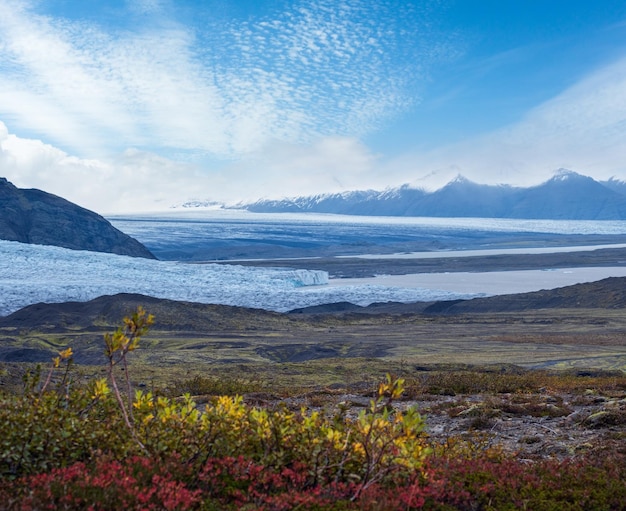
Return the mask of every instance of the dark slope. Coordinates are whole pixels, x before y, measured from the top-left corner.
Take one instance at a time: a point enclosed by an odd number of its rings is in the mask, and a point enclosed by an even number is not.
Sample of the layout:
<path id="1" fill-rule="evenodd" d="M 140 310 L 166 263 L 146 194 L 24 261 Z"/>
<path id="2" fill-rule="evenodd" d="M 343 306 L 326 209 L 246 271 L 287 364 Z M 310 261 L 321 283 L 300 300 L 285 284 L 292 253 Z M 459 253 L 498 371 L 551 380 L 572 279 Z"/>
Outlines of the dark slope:
<path id="1" fill-rule="evenodd" d="M 372 304 L 366 307 L 346 303 L 330 304 L 293 310 L 289 314 L 340 314 L 344 313 L 377 314 L 456 314 L 516 312 L 545 309 L 617 309 L 626 308 L 626 277 L 612 277 L 595 282 L 580 284 L 549 290 L 465 300 L 438 301 L 433 303 L 419 302 L 410 304 L 393 302 Z"/>
<path id="2" fill-rule="evenodd" d="M 423 312 L 449 313 L 454 314 L 461 313 L 510 312 L 543 309 L 566 309 L 570 308 L 591 309 L 617 309 L 626 308 L 626 277 L 612 277 L 595 282 L 580 284 L 549 290 L 476 299 L 447 302 L 440 302 L 425 308 Z"/>
<path id="3" fill-rule="evenodd" d="M 0 328 L 11 328 L 40 330 L 49 332 L 64 331 L 69 328 L 76 330 L 107 330 L 119 326 L 122 318 L 134 312 L 138 306 L 142 306 L 157 318 L 154 329 L 188 331 L 210 331 L 218 329 L 242 329 L 253 328 L 260 325 L 271 328 L 272 324 L 285 322 L 281 314 L 268 311 L 229 306 L 176 301 L 156 298 L 138 294 L 121 293 L 114 295 L 107 295 L 85 302 L 43 303 L 34 304 L 23 308 L 5 317 L 0 317 Z"/>
<path id="4" fill-rule="evenodd" d="M 35 189 L 19 189 L 4 178 L 0 178 L 0 239 L 25 243 L 57 246 L 70 249 L 102 252 L 146 258 L 154 258 L 153 254 L 139 242 L 115 228 L 105 219 L 99 215 L 57 196 Z"/>

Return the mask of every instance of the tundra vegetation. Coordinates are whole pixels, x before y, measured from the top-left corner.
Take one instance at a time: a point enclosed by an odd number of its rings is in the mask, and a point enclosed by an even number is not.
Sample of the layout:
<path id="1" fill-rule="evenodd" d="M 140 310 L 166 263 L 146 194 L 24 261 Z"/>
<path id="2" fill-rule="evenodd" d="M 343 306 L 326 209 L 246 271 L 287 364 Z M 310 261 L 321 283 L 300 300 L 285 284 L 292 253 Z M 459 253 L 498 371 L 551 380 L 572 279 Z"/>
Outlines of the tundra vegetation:
<path id="1" fill-rule="evenodd" d="M 412 368 L 397 366 L 371 389 L 367 401 L 354 410 L 357 399 L 336 401 L 332 388 L 303 397 L 297 383 L 269 388 L 251 376 L 224 378 L 196 374 L 174 380 L 167 388 L 134 385 L 130 358 L 153 323 L 153 317 L 140 307 L 116 330 L 105 336 L 105 366 L 101 372 L 87 375 L 74 365 L 72 348 L 62 349 L 47 368 L 37 367 L 24 372 L 22 387 L 7 389 L 0 396 L 0 500 L 3 510 L 64 509 L 109 510 L 239 510 L 503 510 L 510 509 L 563 510 L 626 509 L 626 404 L 626 377 L 621 373 L 578 374 L 504 370 L 442 369 L 419 374 Z M 580 428 L 615 426 L 600 442 L 553 456 L 528 457 L 491 441 L 490 434 L 497 421 L 517 416 L 548 417 L 571 416 L 577 399 L 611 403 L 604 410 L 572 418 Z M 466 431 L 443 438 L 429 433 L 424 416 L 412 402 L 428 400 L 434 396 L 448 397 L 429 408 L 468 421 Z M 468 401 L 469 394 L 483 394 L 484 400 Z M 537 440 L 527 436 L 519 441 L 530 445 Z M 568 402 L 553 396 L 568 393 Z"/>

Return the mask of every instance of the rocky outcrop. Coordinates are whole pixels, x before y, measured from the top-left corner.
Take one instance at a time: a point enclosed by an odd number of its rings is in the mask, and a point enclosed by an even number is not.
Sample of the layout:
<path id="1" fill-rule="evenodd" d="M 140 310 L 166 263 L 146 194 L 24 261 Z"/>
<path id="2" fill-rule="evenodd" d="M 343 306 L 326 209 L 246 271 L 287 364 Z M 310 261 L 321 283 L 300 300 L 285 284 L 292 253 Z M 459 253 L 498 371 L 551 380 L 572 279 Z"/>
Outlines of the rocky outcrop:
<path id="1" fill-rule="evenodd" d="M 138 241 L 115 228 L 105 219 L 99 215 L 57 196 L 35 189 L 19 189 L 4 178 L 0 178 L 0 239 L 25 243 L 57 246 L 72 249 L 102 252 L 154 259 L 154 255 Z"/>

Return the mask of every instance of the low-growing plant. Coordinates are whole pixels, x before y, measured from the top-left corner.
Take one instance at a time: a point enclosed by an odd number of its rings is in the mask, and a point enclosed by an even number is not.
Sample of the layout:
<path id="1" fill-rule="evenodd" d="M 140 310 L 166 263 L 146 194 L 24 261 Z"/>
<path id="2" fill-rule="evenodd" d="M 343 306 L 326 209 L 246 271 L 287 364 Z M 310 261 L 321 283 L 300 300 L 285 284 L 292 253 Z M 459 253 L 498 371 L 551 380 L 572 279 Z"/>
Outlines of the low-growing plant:
<path id="1" fill-rule="evenodd" d="M 167 464 L 159 463 L 150 458 L 133 456 L 121 460 L 99 459 L 91 466 L 79 461 L 67 467 L 53 469 L 47 472 L 23 478 L 4 489 L 5 498 L 3 508 L 17 511 L 46 510 L 115 510 L 120 509 L 142 511 L 178 510 L 183 511 L 195 508 L 199 502 L 201 491 L 188 489 L 181 479 L 185 479 L 184 465 L 171 462 Z"/>
<path id="2" fill-rule="evenodd" d="M 626 509 L 626 487 L 623 483 L 626 472 L 626 458 L 622 455 L 612 455 L 602 459 L 586 459 L 559 461 L 552 459 L 540 461 L 529 465 L 513 457 L 493 459 L 482 456 L 469 459 L 461 457 L 430 457 L 427 466 L 433 479 L 442 481 L 432 509 L 488 510 L 492 511 L 522 509 L 553 511 L 621 510 Z"/>
<path id="3" fill-rule="evenodd" d="M 218 396 L 221 395 L 240 395 L 252 392 L 256 392 L 262 389 L 261 383 L 257 381 L 247 380 L 236 378 L 228 378 L 212 376 L 195 375 L 195 376 L 173 382 L 166 390 L 165 394 L 171 397 L 181 396 L 185 394 L 189 394 L 193 396 L 208 395 Z"/>
<path id="4" fill-rule="evenodd" d="M 602 372 L 592 375 L 573 373 L 558 373 L 533 370 L 522 370 L 503 372 L 480 370 L 460 369 L 462 370 L 429 371 L 419 375 L 407 378 L 407 396 L 414 397 L 425 394 L 441 395 L 486 394 L 533 393 L 552 391 L 582 393 L 590 389 L 603 394 L 623 396 L 626 389 L 626 375 L 620 372 L 613 374 L 606 374 Z"/>
<path id="5" fill-rule="evenodd" d="M 511 415 L 520 416 L 526 415 L 536 417 L 562 417 L 570 414 L 574 411 L 564 403 L 562 397 L 551 397 L 547 400 L 546 396 L 527 395 L 523 395 L 506 400 L 501 398 L 497 405 L 503 412 Z"/>
<path id="6" fill-rule="evenodd" d="M 481 510 L 492 511 L 522 509 L 553 511 L 626 510 L 626 455 L 618 451 L 566 461 L 544 460 L 529 464 L 512 457 L 482 451 L 469 456 L 448 453 L 433 454 L 425 460 L 422 470 L 409 473 L 396 472 L 384 482 L 374 483 L 359 490 L 359 482 L 330 480 L 313 486 L 310 481 L 310 466 L 297 462 L 280 468 L 270 467 L 242 456 L 207 459 L 197 472 L 176 455 L 165 460 L 142 456 L 133 456 L 120 461 L 106 458 L 89 463 L 79 462 L 67 467 L 0 483 L 0 499 L 3 509 L 21 511 L 37 509 L 108 510 L 124 509 L 193 510 L 231 510 L 284 511 L 296 509 L 313 511 L 350 510 L 370 511 L 413 510 L 466 511 Z"/>

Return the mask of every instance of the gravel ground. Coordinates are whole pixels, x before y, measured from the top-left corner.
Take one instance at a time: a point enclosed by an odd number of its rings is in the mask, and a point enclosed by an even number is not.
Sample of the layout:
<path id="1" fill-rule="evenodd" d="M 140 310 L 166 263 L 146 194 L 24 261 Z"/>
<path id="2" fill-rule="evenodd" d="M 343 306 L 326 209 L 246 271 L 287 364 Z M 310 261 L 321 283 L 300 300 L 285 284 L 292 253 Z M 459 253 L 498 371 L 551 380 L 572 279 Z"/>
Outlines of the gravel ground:
<path id="1" fill-rule="evenodd" d="M 464 437 L 476 443 L 477 449 L 498 446 L 522 459 L 535 460 L 545 458 L 559 458 L 574 457 L 587 451 L 601 448 L 617 441 L 623 442 L 626 437 L 626 393 L 609 397 L 596 394 L 592 389 L 582 395 L 545 393 L 539 394 L 458 395 L 454 396 L 424 395 L 421 399 L 401 401 L 394 406 L 400 411 L 415 405 L 425 418 L 427 433 L 432 442 L 443 443 L 451 437 Z M 245 397 L 246 402 L 253 405 L 272 406 L 282 403 L 295 410 L 300 410 L 302 406 L 334 413 L 341 406 L 349 417 L 356 417 L 360 411 L 368 406 L 371 398 L 360 394 L 322 394 L 310 393 L 305 396 L 280 400 L 265 395 L 253 394 Z"/>

